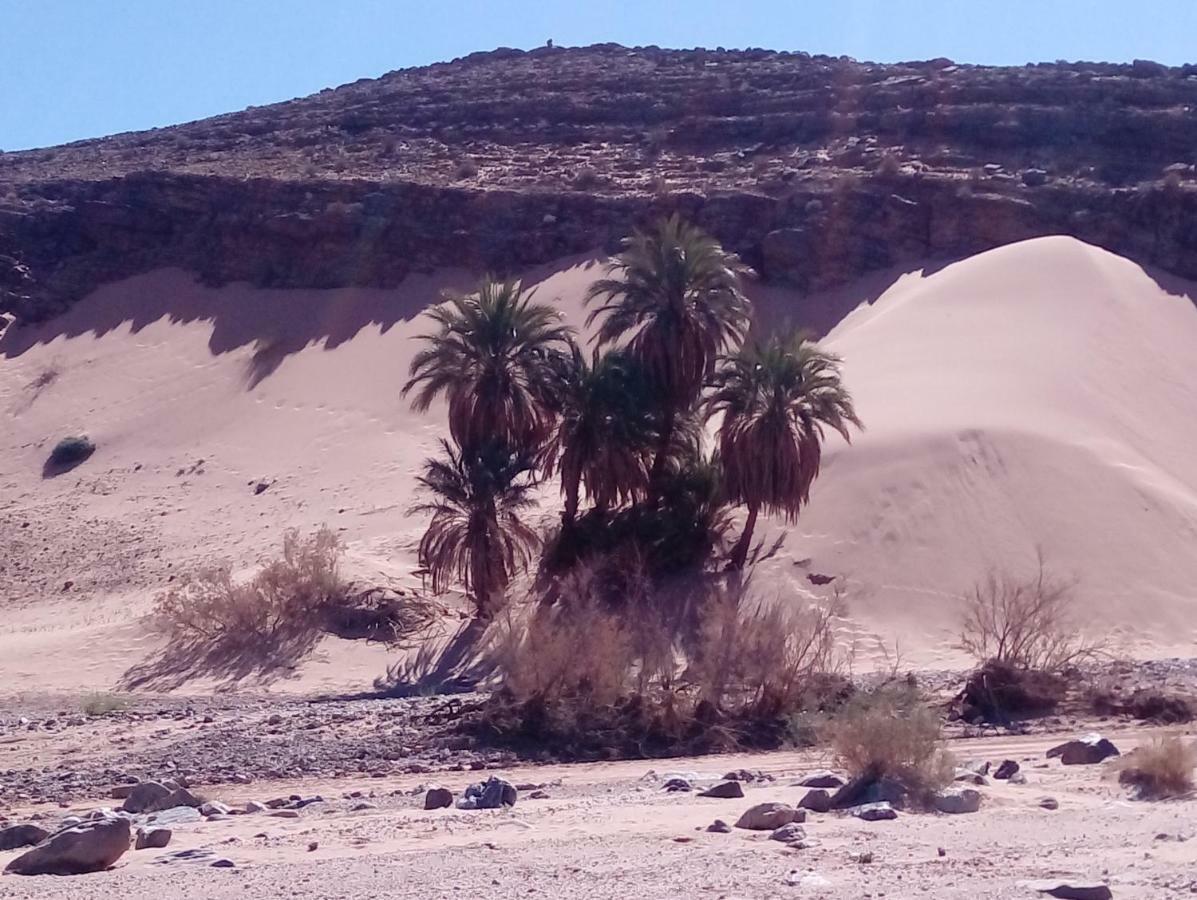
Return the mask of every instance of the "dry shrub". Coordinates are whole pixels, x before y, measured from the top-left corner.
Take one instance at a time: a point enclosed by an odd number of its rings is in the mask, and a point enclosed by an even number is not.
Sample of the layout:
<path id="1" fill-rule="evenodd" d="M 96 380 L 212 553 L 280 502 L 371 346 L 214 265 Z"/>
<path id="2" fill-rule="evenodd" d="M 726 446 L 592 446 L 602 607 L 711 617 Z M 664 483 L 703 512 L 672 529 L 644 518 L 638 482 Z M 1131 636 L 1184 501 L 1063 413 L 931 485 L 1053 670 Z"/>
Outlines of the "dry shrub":
<path id="1" fill-rule="evenodd" d="M 282 557 L 270 562 L 249 580 L 238 583 L 233 578 L 228 563 L 207 566 L 181 577 L 178 586 L 157 598 L 154 609 L 154 621 L 174 641 L 230 650 L 254 649 L 322 630 L 325 608 L 343 597 L 346 589 L 338 568 L 342 547 L 336 533 L 325 526 L 306 538 L 295 529 L 285 531 Z"/>
<path id="2" fill-rule="evenodd" d="M 876 173 L 879 177 L 886 178 L 893 178 L 900 174 L 902 170 L 901 164 L 897 156 L 892 153 L 887 151 L 880 156 L 876 169 Z"/>
<path id="3" fill-rule="evenodd" d="M 918 692 L 904 685 L 890 684 L 868 693 L 859 694 L 846 704 L 828 726 L 831 742 L 838 762 L 862 787 L 887 780 L 897 783 L 915 799 L 924 799 L 951 781 L 954 772 L 953 759 L 943 748 L 940 717 L 922 702 Z"/>
<path id="4" fill-rule="evenodd" d="M 92 717 L 99 717 L 104 716 L 127 709 L 129 705 L 129 698 L 123 695 L 106 692 L 95 692 L 83 696 L 80 701 L 80 710 L 86 715 Z"/>
<path id="5" fill-rule="evenodd" d="M 1178 736 L 1173 735 L 1156 739 L 1119 759 L 1116 763 L 1120 783 L 1134 787 L 1139 799 L 1150 800 L 1166 799 L 1185 795 L 1194 790 L 1193 772 L 1197 764 L 1197 750 L 1192 743 L 1186 743 Z"/>
<path id="6" fill-rule="evenodd" d="M 1075 621 L 1075 583 L 1052 576 L 1040 554 L 1035 574 L 1028 579 L 992 572 L 967 596 L 958 646 L 981 663 L 993 661 L 1022 670 L 1057 673 L 1098 656 L 1102 649 L 1100 642 L 1088 640 L 1079 633 Z"/>
<path id="7" fill-rule="evenodd" d="M 958 699 L 961 719 L 974 723 L 988 722 L 1009 725 L 1013 718 L 1051 714 L 1064 698 L 1068 689 L 1068 681 L 1058 673 L 1023 668 L 995 660 L 989 660 L 970 674 Z"/>

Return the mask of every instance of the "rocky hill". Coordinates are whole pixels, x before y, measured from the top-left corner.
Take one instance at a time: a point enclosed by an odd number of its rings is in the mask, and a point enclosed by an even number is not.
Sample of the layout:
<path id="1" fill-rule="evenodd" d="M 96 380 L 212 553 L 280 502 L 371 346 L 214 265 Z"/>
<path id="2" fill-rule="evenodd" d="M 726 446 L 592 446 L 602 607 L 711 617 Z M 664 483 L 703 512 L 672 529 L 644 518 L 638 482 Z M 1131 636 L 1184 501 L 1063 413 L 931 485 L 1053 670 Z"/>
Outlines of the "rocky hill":
<path id="1" fill-rule="evenodd" d="M 167 128 L 0 156 L 0 308 L 27 319 L 46 318 L 103 282 L 163 266 L 181 266 L 216 284 L 238 279 L 269 286 L 392 285 L 409 272 L 449 264 L 507 271 L 616 243 L 629 227 L 667 211 L 684 210 L 742 254 L 768 280 L 817 290 L 893 264 L 959 256 L 1035 235 L 1063 232 L 1186 277 L 1197 277 L 1197 67 L 1080 63 L 1004 68 L 958 65 L 946 59 L 888 65 L 773 51 L 671 50 L 606 45 L 575 49 L 501 50 L 364 80 L 305 98 Z"/>

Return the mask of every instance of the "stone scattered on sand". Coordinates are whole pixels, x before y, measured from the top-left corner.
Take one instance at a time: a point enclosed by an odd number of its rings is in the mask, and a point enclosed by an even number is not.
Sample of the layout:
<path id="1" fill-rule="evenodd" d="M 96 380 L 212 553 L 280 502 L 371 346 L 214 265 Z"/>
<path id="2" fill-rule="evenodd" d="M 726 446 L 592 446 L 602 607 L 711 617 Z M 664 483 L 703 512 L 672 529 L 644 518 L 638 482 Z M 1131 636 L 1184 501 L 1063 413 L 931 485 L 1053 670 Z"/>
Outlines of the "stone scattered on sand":
<path id="1" fill-rule="evenodd" d="M 131 784 L 114 785 L 109 789 L 108 794 L 111 799 L 115 799 L 124 800 L 128 798 L 135 785 Z"/>
<path id="2" fill-rule="evenodd" d="M 1051 748 L 1046 754 L 1049 759 L 1059 757 L 1063 765 L 1089 765 L 1099 763 L 1110 757 L 1119 756 L 1120 752 L 1112 742 L 1096 733 L 1090 733 L 1079 739 L 1069 741 Z"/>
<path id="3" fill-rule="evenodd" d="M 189 807 L 198 808 L 202 805 L 201 801 L 188 791 L 186 787 L 173 782 L 154 782 L 142 782 L 132 787 L 122 806 L 123 811 L 134 813 L 145 813 L 156 812 L 177 807 Z"/>
<path id="4" fill-rule="evenodd" d="M 9 863 L 4 872 L 22 875 L 74 875 L 101 871 L 110 867 L 131 848 L 131 824 L 127 818 L 113 817 L 84 823 L 59 831 Z"/>
<path id="5" fill-rule="evenodd" d="M 851 815 L 862 820 L 871 822 L 875 821 L 892 820 L 897 818 L 897 813 L 889 802 L 882 801 L 860 805 L 850 809 Z"/>
<path id="6" fill-rule="evenodd" d="M 292 819 L 299 818 L 299 814 L 298 810 L 292 809 L 279 809 L 270 811 L 267 815 L 271 817 Z"/>
<path id="7" fill-rule="evenodd" d="M 1010 759 L 1005 759 L 998 767 L 992 776 L 997 780 L 1009 780 L 1020 771 L 1020 766 L 1018 762 Z"/>
<path id="8" fill-rule="evenodd" d="M 975 786 L 984 786 L 988 784 L 988 780 L 982 775 L 971 769 L 965 768 L 955 770 L 954 782 L 971 784 Z"/>
<path id="9" fill-rule="evenodd" d="M 536 790 L 529 795 L 529 799 L 538 800 L 549 799 L 550 795 L 546 792 L 542 790 Z"/>
<path id="10" fill-rule="evenodd" d="M 793 843 L 799 841 L 804 840 L 806 836 L 805 830 L 802 825 L 792 822 L 775 829 L 770 835 L 770 839 L 785 843 Z"/>
<path id="11" fill-rule="evenodd" d="M 767 802 L 752 806 L 742 814 L 735 824 L 737 828 L 749 830 L 772 831 L 791 823 L 800 823 L 805 821 L 805 811 L 796 809 L 786 804 L 777 802 Z"/>
<path id="12" fill-rule="evenodd" d="M 991 769 L 991 763 L 987 760 L 971 760 L 963 764 L 960 768 L 973 772 L 981 776 L 989 776 Z"/>
<path id="13" fill-rule="evenodd" d="M 794 785 L 802 787 L 825 789 L 838 789 L 846 785 L 846 780 L 836 773 L 826 770 L 809 773 L 798 780 Z"/>
<path id="14" fill-rule="evenodd" d="M 935 795 L 933 803 L 937 811 L 948 814 L 964 814 L 977 812 L 980 808 L 982 801 L 982 796 L 980 792 L 972 788 L 962 787 L 950 787 Z"/>
<path id="15" fill-rule="evenodd" d="M 211 862 L 210 867 L 215 868 L 235 868 L 235 864 L 231 859 L 220 857 Z"/>
<path id="16" fill-rule="evenodd" d="M 270 808 L 265 804 L 254 800 L 250 800 L 245 805 L 244 809 L 247 814 L 253 814 L 267 811 Z"/>
<path id="17" fill-rule="evenodd" d="M 716 819 L 712 824 L 708 826 L 706 830 L 713 833 L 731 833 L 733 829 L 724 820 Z"/>
<path id="18" fill-rule="evenodd" d="M 11 826 L 4 828 L 0 828 L 0 851 L 7 851 L 37 845 L 49 836 L 49 832 L 37 825 L 31 824 L 24 824 Z"/>
<path id="19" fill-rule="evenodd" d="M 662 785 L 662 789 L 668 792 L 689 792 L 693 790 L 692 784 L 687 780 L 683 778 L 671 778 Z"/>
<path id="20" fill-rule="evenodd" d="M 1059 807 L 1058 801 L 1052 797 L 1043 797 L 1038 800 L 1038 806 L 1046 810 L 1057 810 Z"/>
<path id="21" fill-rule="evenodd" d="M 801 800 L 798 805 L 800 809 L 804 809 L 819 813 L 827 813 L 831 808 L 831 796 L 826 789 L 815 788 L 808 791 Z"/>
<path id="22" fill-rule="evenodd" d="M 886 777 L 878 778 L 868 776 L 863 776 L 853 779 L 840 788 L 831 796 L 831 809 L 846 809 L 868 804 L 887 803 L 896 808 L 902 808 L 905 804 L 908 792 L 906 787 L 898 780 Z"/>
<path id="23" fill-rule="evenodd" d="M 1027 883 L 1027 887 L 1042 894 L 1061 900 L 1112 900 L 1113 895 L 1108 885 L 1098 882 L 1089 882 L 1062 880 L 1047 880 Z"/>
<path id="24" fill-rule="evenodd" d="M 208 801 L 201 805 L 199 809 L 201 815 L 206 817 L 219 816 L 227 816 L 231 812 L 231 808 L 225 804 L 218 801 Z"/>
<path id="25" fill-rule="evenodd" d="M 197 809 L 189 806 L 181 806 L 168 809 L 149 815 L 146 821 L 158 826 L 177 825 L 199 822 L 203 818 Z"/>
<path id="26" fill-rule="evenodd" d="M 771 782 L 775 780 L 773 775 L 767 774 L 760 770 L 748 770 L 743 768 L 730 771 L 723 776 L 723 781 L 737 781 L 750 783 L 759 782 Z"/>
<path id="27" fill-rule="evenodd" d="M 173 834 L 170 829 L 162 828 L 147 829 L 138 827 L 134 846 L 136 850 L 151 849 L 160 849 L 168 846 L 172 838 Z"/>
<path id="28" fill-rule="evenodd" d="M 729 799 L 741 798 L 744 797 L 744 792 L 740 781 L 728 780 L 717 784 L 699 793 L 698 796 L 710 798 Z"/>
<path id="29" fill-rule="evenodd" d="M 1010 776 L 1008 783 L 1016 785 L 1026 785 L 1028 782 L 1027 776 L 1023 772 L 1019 771 Z"/>

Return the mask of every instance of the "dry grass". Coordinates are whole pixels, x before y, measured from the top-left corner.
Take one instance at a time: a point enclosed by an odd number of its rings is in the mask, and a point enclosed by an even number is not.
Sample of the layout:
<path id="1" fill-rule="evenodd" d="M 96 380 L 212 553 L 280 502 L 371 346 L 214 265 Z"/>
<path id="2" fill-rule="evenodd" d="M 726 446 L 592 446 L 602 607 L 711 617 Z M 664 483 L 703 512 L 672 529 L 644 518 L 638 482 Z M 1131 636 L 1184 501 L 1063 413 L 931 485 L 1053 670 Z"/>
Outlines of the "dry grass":
<path id="1" fill-rule="evenodd" d="M 1197 766 L 1197 747 L 1175 735 L 1155 739 L 1116 761 L 1115 767 L 1119 774 L 1120 783 L 1134 787 L 1139 799 L 1154 800 L 1173 798 L 1188 794 L 1194 790 L 1194 770 Z"/>
<path id="2" fill-rule="evenodd" d="M 1044 672 L 1059 672 L 1070 666 L 1093 659 L 1103 651 L 1102 642 L 1085 638 L 1077 629 L 1075 584 L 1051 575 L 1041 554 L 1035 572 L 1029 579 L 991 572 L 966 598 L 958 646 L 981 663 L 993 661 L 1022 670 Z"/>
<path id="3" fill-rule="evenodd" d="M 325 607 L 344 597 L 345 585 L 337 568 L 342 550 L 338 536 L 325 526 L 307 538 L 294 529 L 285 532 L 282 557 L 270 562 L 246 582 L 235 582 L 228 564 L 211 565 L 182 577 L 178 586 L 156 599 L 153 616 L 159 628 L 173 640 L 235 650 L 266 646 L 323 628 Z"/>
<path id="4" fill-rule="evenodd" d="M 848 702 L 828 726 L 829 736 L 839 764 L 853 777 L 869 782 L 890 779 L 896 781 L 918 798 L 941 788 L 952 780 L 954 769 L 952 757 L 943 749 L 942 728 L 939 716 L 922 702 L 916 691 L 901 685 L 889 685 L 869 693 L 859 695 Z"/>
<path id="5" fill-rule="evenodd" d="M 123 695 L 105 692 L 98 692 L 85 695 L 80 699 L 80 711 L 90 717 L 99 717 L 108 715 L 112 713 L 122 711 L 130 706 L 128 697 Z"/>

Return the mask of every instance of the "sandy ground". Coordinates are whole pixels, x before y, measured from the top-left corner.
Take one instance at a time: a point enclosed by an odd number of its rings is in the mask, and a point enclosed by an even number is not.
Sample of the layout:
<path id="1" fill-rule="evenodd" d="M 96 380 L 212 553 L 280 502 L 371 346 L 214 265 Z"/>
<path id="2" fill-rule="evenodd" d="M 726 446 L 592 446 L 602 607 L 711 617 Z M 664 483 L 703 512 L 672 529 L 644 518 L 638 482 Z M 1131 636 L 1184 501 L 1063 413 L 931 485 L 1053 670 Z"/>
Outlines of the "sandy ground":
<path id="1" fill-rule="evenodd" d="M 513 781 L 542 785 L 547 799 L 523 799 L 510 811 L 421 810 L 422 777 L 281 783 L 227 787 L 218 796 L 229 804 L 275 796 L 320 794 L 327 801 L 303 808 L 298 819 L 277 819 L 259 814 L 179 826 L 168 849 L 130 852 L 112 872 L 69 878 L 0 878 L 0 896 L 84 898 L 161 896 L 346 898 L 353 897 L 701 897 L 724 898 L 825 897 L 1025 898 L 1038 896 L 1023 885 L 1028 880 L 1057 877 L 1106 881 L 1120 900 L 1190 895 L 1197 858 L 1193 800 L 1150 804 L 1131 802 L 1101 766 L 1064 767 L 1042 758 L 1053 737 L 958 740 L 952 747 L 960 759 L 1021 760 L 1028 784 L 989 783 L 981 812 L 962 816 L 903 814 L 894 822 L 866 823 L 840 814 L 810 815 L 806 827 L 809 847 L 795 851 L 754 832 L 708 833 L 704 830 L 716 817 L 732 822 L 753 803 L 778 800 L 796 804 L 806 789 L 790 786 L 794 777 L 828 763 L 818 754 L 786 753 L 684 760 L 514 768 L 501 773 Z M 775 775 L 772 783 L 746 785 L 744 799 L 724 801 L 662 792 L 660 785 L 673 772 L 706 781 L 741 766 Z M 194 862 L 162 862 L 170 853 L 195 848 L 212 853 Z M 1108 733 L 1125 751 L 1147 736 L 1144 731 Z M 472 777 L 464 773 L 441 781 L 459 792 Z M 234 861 L 232 870 L 209 867 L 216 856 Z M 1059 801 L 1056 812 L 1038 806 L 1045 795 Z M 0 866 L 16 854 L 0 854 Z"/>

